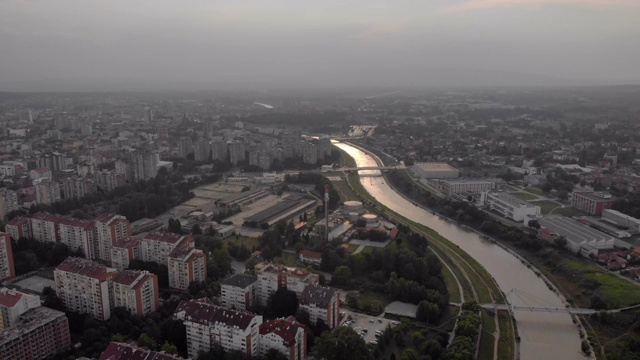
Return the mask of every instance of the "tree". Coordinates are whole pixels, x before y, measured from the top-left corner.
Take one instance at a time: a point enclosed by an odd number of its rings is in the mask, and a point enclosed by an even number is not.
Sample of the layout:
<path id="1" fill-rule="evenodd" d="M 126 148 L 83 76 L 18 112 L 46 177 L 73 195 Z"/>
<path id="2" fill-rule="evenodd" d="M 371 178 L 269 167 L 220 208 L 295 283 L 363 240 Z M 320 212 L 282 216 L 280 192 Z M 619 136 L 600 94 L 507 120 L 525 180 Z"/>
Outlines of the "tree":
<path id="1" fill-rule="evenodd" d="M 538 221 L 534 219 L 535 220 L 529 220 L 528 225 L 531 229 L 536 229 L 534 230 L 540 229 L 541 226 L 540 225 Z"/>
<path id="2" fill-rule="evenodd" d="M 553 188 L 552 184 L 548 182 L 545 182 L 542 186 L 541 188 L 543 192 L 548 194 Z"/>
<path id="3" fill-rule="evenodd" d="M 270 296 L 268 300 L 266 313 L 270 317 L 277 318 L 282 317 L 295 316 L 299 306 L 298 298 L 295 292 L 284 288 L 279 288 L 275 293 Z"/>
<path id="4" fill-rule="evenodd" d="M 161 348 L 161 351 L 163 351 L 169 354 L 176 354 L 178 353 L 176 345 L 170 343 L 165 341 L 165 342 Z"/>
<path id="5" fill-rule="evenodd" d="M 439 319 L 440 315 L 440 310 L 439 305 L 428 301 L 424 300 L 418 304 L 418 307 L 416 313 L 416 318 L 421 321 L 428 322 Z"/>
<path id="6" fill-rule="evenodd" d="M 180 222 L 179 219 L 175 219 L 171 218 L 168 221 L 168 231 L 171 232 L 178 234 L 182 234 L 182 227 Z"/>
<path id="7" fill-rule="evenodd" d="M 554 239 L 555 244 L 558 248 L 562 250 L 566 250 L 567 248 L 568 241 L 564 235 L 562 235 Z"/>
<path id="8" fill-rule="evenodd" d="M 341 326 L 331 332 L 325 332 L 317 342 L 316 349 L 316 354 L 315 358 L 322 358 L 328 360 L 341 360 L 345 359 L 354 360 L 371 360 L 372 358 L 365 342 L 352 328 Z"/>
<path id="9" fill-rule="evenodd" d="M 192 228 L 192 234 L 194 235 L 198 235 L 202 234 L 202 231 L 199 225 L 197 224 L 195 224 Z"/>
<path id="10" fill-rule="evenodd" d="M 404 350 L 400 358 L 402 360 L 417 360 L 420 358 L 419 357 L 415 350 L 411 348 L 408 348 Z"/>
<path id="11" fill-rule="evenodd" d="M 150 336 L 145 333 L 141 333 L 137 341 L 137 344 L 142 347 L 145 347 L 149 349 L 154 349 L 155 347 L 155 343 Z"/>
<path id="12" fill-rule="evenodd" d="M 337 285 L 345 284 L 350 280 L 352 276 L 352 272 L 350 268 L 347 266 L 343 265 L 342 266 L 338 266 L 335 270 L 332 278 L 333 282 Z"/>

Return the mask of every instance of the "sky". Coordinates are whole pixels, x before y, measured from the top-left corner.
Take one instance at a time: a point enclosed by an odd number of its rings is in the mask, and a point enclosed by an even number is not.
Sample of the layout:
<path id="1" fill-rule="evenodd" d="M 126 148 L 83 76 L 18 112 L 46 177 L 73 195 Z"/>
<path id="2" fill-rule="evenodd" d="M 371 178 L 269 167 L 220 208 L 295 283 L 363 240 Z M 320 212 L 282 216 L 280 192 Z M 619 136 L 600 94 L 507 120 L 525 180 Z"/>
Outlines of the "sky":
<path id="1" fill-rule="evenodd" d="M 321 87 L 483 85 L 640 84 L 640 0 L 247 0 L 0 0 L 0 90 L 69 90 L 195 88 L 218 88 Z"/>

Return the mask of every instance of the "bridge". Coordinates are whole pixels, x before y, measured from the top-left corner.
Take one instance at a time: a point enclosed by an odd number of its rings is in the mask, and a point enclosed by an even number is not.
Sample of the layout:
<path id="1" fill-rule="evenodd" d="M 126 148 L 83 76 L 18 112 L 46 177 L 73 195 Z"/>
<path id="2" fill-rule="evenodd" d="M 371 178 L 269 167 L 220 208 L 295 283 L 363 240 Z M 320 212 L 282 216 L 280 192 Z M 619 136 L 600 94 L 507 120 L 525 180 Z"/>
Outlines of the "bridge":
<path id="1" fill-rule="evenodd" d="M 506 310 L 513 314 L 514 311 L 520 311 L 550 313 L 565 313 L 583 315 L 587 315 L 600 312 L 615 313 L 640 308 L 640 304 L 622 308 L 605 310 L 576 308 L 568 306 L 563 307 L 549 306 L 547 302 L 539 298 L 524 291 L 513 288 L 507 295 L 507 300 L 510 304 L 478 304 L 483 308 L 490 310 Z M 521 306 L 516 306 L 511 304 L 513 302 L 508 299 L 511 295 L 519 296 L 517 297 L 527 305 Z"/>
<path id="2" fill-rule="evenodd" d="M 403 165 L 399 165 L 395 166 L 374 166 L 352 167 L 345 167 L 328 170 L 325 171 L 344 171 L 348 172 L 350 171 L 371 170 L 376 170 L 385 171 L 397 169 L 406 169 L 407 167 Z"/>

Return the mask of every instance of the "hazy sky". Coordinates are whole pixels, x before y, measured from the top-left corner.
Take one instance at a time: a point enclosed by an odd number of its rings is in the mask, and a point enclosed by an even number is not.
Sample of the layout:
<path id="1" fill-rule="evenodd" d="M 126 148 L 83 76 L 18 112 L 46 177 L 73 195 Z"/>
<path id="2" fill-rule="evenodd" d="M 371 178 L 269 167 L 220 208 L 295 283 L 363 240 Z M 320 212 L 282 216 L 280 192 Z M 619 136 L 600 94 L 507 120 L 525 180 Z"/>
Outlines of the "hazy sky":
<path id="1" fill-rule="evenodd" d="M 38 87 L 40 83 L 83 84 L 184 84 L 257 86 L 272 85 L 283 86 L 418 85 L 446 81 L 447 76 L 466 78 L 471 85 L 496 76 L 514 77 L 524 82 L 549 77 L 581 82 L 594 80 L 615 83 L 640 83 L 640 0 L 321 0 L 207 0 L 0 0 L 0 90 L 9 90 L 23 83 Z M 525 76 L 510 73 L 534 74 Z"/>

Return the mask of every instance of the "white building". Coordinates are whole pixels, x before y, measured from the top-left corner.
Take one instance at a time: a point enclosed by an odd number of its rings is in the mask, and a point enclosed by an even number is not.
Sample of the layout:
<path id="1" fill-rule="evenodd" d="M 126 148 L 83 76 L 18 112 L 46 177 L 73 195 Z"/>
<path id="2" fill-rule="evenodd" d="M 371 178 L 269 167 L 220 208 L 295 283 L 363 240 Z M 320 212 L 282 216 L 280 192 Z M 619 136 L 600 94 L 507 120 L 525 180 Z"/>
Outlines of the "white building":
<path id="1" fill-rule="evenodd" d="M 481 201 L 492 210 L 497 211 L 505 217 L 517 222 L 526 222 L 531 217 L 535 217 L 540 216 L 541 212 L 540 206 L 534 205 L 509 194 L 505 192 L 483 192 L 481 195 Z"/>
<path id="2" fill-rule="evenodd" d="M 265 322 L 260 325 L 260 356 L 266 355 L 269 350 L 274 349 L 281 353 L 289 360 L 305 360 L 307 351 L 306 336 L 306 328 L 295 320 L 292 316 L 290 319 L 277 319 Z"/>
<path id="3" fill-rule="evenodd" d="M 579 252 L 586 256 L 590 254 L 597 254 L 599 250 L 613 249 L 615 242 L 614 237 L 599 231 L 570 218 L 555 216 L 547 216 L 538 220 L 541 226 L 538 235 L 542 238 L 548 241 L 553 241 L 561 236 L 565 237 L 567 241 L 567 248 L 573 252 Z"/>
<path id="4" fill-rule="evenodd" d="M 57 224 L 62 218 L 59 216 L 44 212 L 39 212 L 29 216 L 30 228 L 32 238 L 37 241 L 42 242 L 50 242 L 54 243 L 57 242 Z"/>
<path id="5" fill-rule="evenodd" d="M 40 306 L 41 305 L 39 296 L 27 294 L 13 289 L 4 288 L 0 288 L 0 331 L 14 326 L 18 320 L 19 316 L 29 310 Z"/>
<path id="6" fill-rule="evenodd" d="M 54 278 L 57 296 L 60 298 L 68 311 L 75 311 L 79 313 L 85 313 L 98 320 L 109 320 L 111 313 L 111 295 L 112 279 L 116 274 L 116 270 L 86 259 L 73 257 L 68 257 L 65 261 L 56 267 L 54 271 Z"/>
<path id="7" fill-rule="evenodd" d="M 0 233 L 0 281 L 11 278 L 15 277 L 15 270 L 14 261 L 11 242 L 11 235 L 7 233 Z"/>
<path id="8" fill-rule="evenodd" d="M 151 261 L 160 264 L 167 264 L 167 258 L 171 252 L 183 242 L 193 242 L 193 238 L 173 233 L 153 231 L 146 234 L 140 241 L 140 259 L 144 261 Z"/>
<path id="9" fill-rule="evenodd" d="M 259 328 L 262 323 L 262 316 L 225 309 L 215 305 L 206 298 L 188 301 L 183 301 L 179 304 L 174 313 L 175 318 L 183 321 L 186 328 L 187 336 L 188 355 L 193 359 L 197 358 L 199 350 L 208 351 L 217 343 L 226 351 L 240 351 L 250 357 L 259 355 L 260 347 L 260 339 Z"/>
<path id="10" fill-rule="evenodd" d="M 139 252 L 139 243 L 140 239 L 136 237 L 129 236 L 119 240 L 112 246 L 111 251 L 111 266 L 115 268 L 120 271 L 129 267 L 131 261 L 140 257 Z"/>
<path id="11" fill-rule="evenodd" d="M 619 226 L 626 227 L 630 233 L 640 233 L 640 219 L 635 218 L 615 210 L 609 209 L 605 209 L 602 213 L 602 219 Z"/>
<path id="12" fill-rule="evenodd" d="M 91 221 L 78 219 L 67 217 L 61 217 L 58 222 L 58 237 L 61 243 L 65 244 L 71 251 L 81 250 L 87 259 L 95 259 L 94 236 L 94 223 Z"/>
<path id="13" fill-rule="evenodd" d="M 309 313 L 311 323 L 316 323 L 320 320 L 322 321 L 331 329 L 339 325 L 340 317 L 340 300 L 338 292 L 330 288 L 315 286 L 307 286 L 299 297 L 300 307 L 304 309 Z"/>
<path id="14" fill-rule="evenodd" d="M 184 241 L 169 254 L 167 258 L 167 264 L 169 276 L 169 286 L 173 289 L 187 291 L 191 282 L 202 282 L 207 280 L 207 260 L 206 255 L 201 250 L 195 249 L 193 241 Z"/>
<path id="15" fill-rule="evenodd" d="M 299 298 L 306 286 L 319 284 L 319 275 L 312 273 L 306 269 L 294 268 L 288 268 L 282 265 L 269 263 L 262 263 L 255 266 L 257 275 L 256 292 L 256 299 L 259 304 L 266 305 L 270 296 L 280 288 L 284 287 L 296 293 Z"/>
<path id="16" fill-rule="evenodd" d="M 221 281 L 221 288 L 220 303 L 223 307 L 240 310 L 248 310 L 254 305 L 255 293 L 255 286 L 257 278 L 254 276 L 243 274 L 235 274 Z"/>
<path id="17" fill-rule="evenodd" d="M 502 179 L 458 179 L 454 180 L 442 180 L 438 183 L 440 188 L 449 198 L 457 194 L 466 193 L 472 193 L 479 194 L 485 191 L 502 190 L 506 187 L 506 182 Z"/>
<path id="18" fill-rule="evenodd" d="M 19 209 L 20 207 L 18 203 L 18 199 L 17 194 L 15 191 L 5 188 L 0 188 L 0 218 L 4 218 L 6 214 Z"/>
<path id="19" fill-rule="evenodd" d="M 421 177 L 425 179 L 441 179 L 458 178 L 459 174 L 459 170 L 446 163 L 426 162 L 421 163 L 416 163 L 411 169 L 416 175 Z"/>
<path id="20" fill-rule="evenodd" d="M 128 220 L 124 216 L 108 213 L 106 213 L 99 216 L 94 220 L 95 230 L 95 257 L 110 263 L 111 261 L 111 248 L 117 241 L 130 235 L 130 226 Z"/>
<path id="21" fill-rule="evenodd" d="M 142 316 L 157 310 L 159 306 L 159 292 L 158 279 L 156 275 L 146 271 L 132 270 L 124 270 L 116 274 L 113 279 L 113 307 L 124 307 L 128 309 L 131 314 Z"/>

